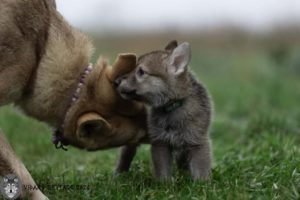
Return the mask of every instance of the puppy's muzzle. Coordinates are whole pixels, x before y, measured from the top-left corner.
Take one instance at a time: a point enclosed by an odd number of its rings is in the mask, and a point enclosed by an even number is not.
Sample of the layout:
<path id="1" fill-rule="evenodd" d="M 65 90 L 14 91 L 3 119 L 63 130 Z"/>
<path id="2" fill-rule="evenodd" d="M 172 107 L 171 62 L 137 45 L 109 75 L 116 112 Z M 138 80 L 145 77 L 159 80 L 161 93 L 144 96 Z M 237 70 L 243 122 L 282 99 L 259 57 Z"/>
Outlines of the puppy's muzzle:
<path id="1" fill-rule="evenodd" d="M 134 98 L 136 95 L 136 90 L 132 89 L 125 89 L 121 90 L 121 92 L 122 94 L 127 96 L 128 97 Z"/>

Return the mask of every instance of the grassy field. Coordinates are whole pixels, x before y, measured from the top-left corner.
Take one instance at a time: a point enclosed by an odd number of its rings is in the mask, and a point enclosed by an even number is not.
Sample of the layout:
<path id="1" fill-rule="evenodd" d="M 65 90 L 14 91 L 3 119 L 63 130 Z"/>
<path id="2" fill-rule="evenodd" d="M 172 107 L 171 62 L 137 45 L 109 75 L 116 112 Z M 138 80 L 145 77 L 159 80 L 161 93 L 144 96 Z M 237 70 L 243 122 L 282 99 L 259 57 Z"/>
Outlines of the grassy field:
<path id="1" fill-rule="evenodd" d="M 84 152 L 71 148 L 66 152 L 55 149 L 51 142 L 51 133 L 47 126 L 34 120 L 28 118 L 11 106 L 0 108 L 0 126 L 6 134 L 14 148 L 36 180 L 43 187 L 43 192 L 51 199 L 87 199 L 91 200 L 102 199 L 193 199 L 300 199 L 300 51 L 293 48 L 279 60 L 277 55 L 263 48 L 238 50 L 212 50 L 194 49 L 191 67 L 198 76 L 208 87 L 214 100 L 215 112 L 211 135 L 214 153 L 213 176 L 211 182 L 192 182 L 187 175 L 181 174 L 175 171 L 171 182 L 163 183 L 155 181 L 151 173 L 151 164 L 149 150 L 149 146 L 145 145 L 140 149 L 130 172 L 117 178 L 112 178 L 112 172 L 117 156 L 117 150 L 111 150 L 92 153 Z M 86 189 L 64 189 L 53 186 L 57 185 L 87 185 Z"/>

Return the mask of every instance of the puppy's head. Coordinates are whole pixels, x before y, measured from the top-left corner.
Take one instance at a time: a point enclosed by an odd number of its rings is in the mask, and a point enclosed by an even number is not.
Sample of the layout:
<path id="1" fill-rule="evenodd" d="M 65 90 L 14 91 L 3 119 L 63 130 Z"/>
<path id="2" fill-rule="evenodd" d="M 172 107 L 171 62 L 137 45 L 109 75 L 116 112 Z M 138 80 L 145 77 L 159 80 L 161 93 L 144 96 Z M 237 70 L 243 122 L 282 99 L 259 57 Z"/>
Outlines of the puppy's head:
<path id="1" fill-rule="evenodd" d="M 67 142 L 74 146 L 75 146 L 89 150 L 95 150 L 115 147 L 138 142 L 144 135 L 146 116 L 144 110 L 144 106 L 140 103 L 124 99 L 115 91 L 115 80 L 134 69 L 136 65 L 136 56 L 133 54 L 120 54 L 112 67 L 108 65 L 106 59 L 100 58 L 86 81 L 85 86 L 78 101 L 75 105 L 72 106 L 65 119 L 65 127 L 64 136 Z"/>
<path id="2" fill-rule="evenodd" d="M 187 43 L 183 43 L 178 46 L 176 41 L 172 41 L 162 50 L 154 51 L 146 54 L 139 57 L 136 68 L 131 72 L 116 79 L 115 83 L 117 87 L 117 90 L 124 99 L 131 99 L 140 100 L 154 107 L 158 107 L 164 105 L 172 98 L 177 99 L 177 92 L 183 83 L 187 73 L 187 67 L 191 59 L 191 54 L 190 45 Z"/>

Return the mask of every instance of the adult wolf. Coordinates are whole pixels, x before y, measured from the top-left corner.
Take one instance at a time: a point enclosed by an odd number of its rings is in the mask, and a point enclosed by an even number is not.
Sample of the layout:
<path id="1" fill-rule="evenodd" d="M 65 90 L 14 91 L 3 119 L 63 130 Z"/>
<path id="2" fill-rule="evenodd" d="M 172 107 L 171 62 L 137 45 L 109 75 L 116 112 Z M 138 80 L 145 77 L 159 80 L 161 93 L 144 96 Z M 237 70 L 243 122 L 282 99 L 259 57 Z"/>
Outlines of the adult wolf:
<path id="1" fill-rule="evenodd" d="M 68 144 L 87 150 L 95 150 L 121 146 L 125 144 L 135 143 L 144 136 L 145 120 L 144 107 L 140 104 L 121 99 L 115 91 L 113 82 L 118 77 L 118 73 L 129 71 L 136 65 L 136 56 L 132 54 L 121 54 L 112 69 L 102 57 L 94 66 L 88 64 L 93 51 L 93 47 L 88 37 L 68 24 L 57 11 L 54 0 L 0 0 L 0 106 L 12 103 L 19 107 L 28 115 L 46 123 L 56 130 L 54 137 L 54 142 L 58 148 Z M 35 184 L 30 174 L 22 163 L 16 156 L 2 133 L 0 133 L 0 175 L 13 174 L 18 176 L 22 184 L 35 186 Z M 22 197 L 27 195 L 32 199 L 40 200 L 47 198 L 38 190 L 22 191 Z"/>

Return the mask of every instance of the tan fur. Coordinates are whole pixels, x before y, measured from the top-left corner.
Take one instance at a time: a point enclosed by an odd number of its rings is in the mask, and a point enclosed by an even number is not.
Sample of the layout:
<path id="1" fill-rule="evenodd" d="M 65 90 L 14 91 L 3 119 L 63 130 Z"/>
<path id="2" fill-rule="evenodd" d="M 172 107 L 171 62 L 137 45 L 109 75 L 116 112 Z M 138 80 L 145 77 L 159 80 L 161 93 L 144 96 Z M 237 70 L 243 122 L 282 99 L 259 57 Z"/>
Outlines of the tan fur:
<path id="1" fill-rule="evenodd" d="M 132 70 L 136 64 L 136 56 L 132 54 L 126 54 L 120 55 L 113 66 L 109 66 L 106 60 L 102 58 L 99 59 L 92 72 L 86 79 L 78 100 L 69 110 L 68 107 L 72 95 L 76 89 L 79 79 L 85 68 L 89 65 L 89 61 L 93 51 L 93 47 L 89 39 L 84 34 L 68 25 L 57 11 L 54 0 L 0 0 L 0 105 L 14 103 L 23 110 L 26 114 L 46 123 L 53 128 L 58 128 L 64 123 L 63 136 L 71 145 L 89 150 L 104 149 L 129 144 L 135 144 L 145 136 L 145 110 L 143 105 L 130 101 L 124 100 L 115 92 L 114 81 L 117 77 Z M 13 152 L 3 135 L 0 135 L 0 176 L 9 173 L 16 173 L 23 183 L 34 186 L 35 184 L 29 173 Z M 29 194 L 30 199 L 43 199 L 47 198 L 38 190 L 33 191 L 23 191 L 23 195 Z M 95 128 L 93 132 L 89 134 L 89 127 Z"/>
<path id="2" fill-rule="evenodd" d="M 115 90 L 111 78 L 115 76 L 114 73 L 116 73 L 125 66 L 131 67 L 131 71 L 134 67 L 131 62 L 136 63 L 131 60 L 135 57 L 134 56 L 124 55 L 119 57 L 115 63 L 114 67 L 108 66 L 106 61 L 102 58 L 99 59 L 92 73 L 88 78 L 79 100 L 68 112 L 65 119 L 65 124 L 64 135 L 68 142 L 75 146 L 89 150 L 93 150 L 102 149 L 120 146 L 126 144 L 138 143 L 139 140 L 145 136 L 146 119 L 145 114 L 145 110 L 143 104 L 122 99 Z M 107 127 L 110 133 L 105 135 L 105 131 L 100 133 L 96 132 L 93 135 L 93 141 L 88 137 L 81 137 L 78 135 L 74 138 L 74 133 L 79 131 L 76 130 L 78 118 L 88 113 L 96 113 L 100 116 L 93 118 L 96 119 L 100 117 L 106 120 Z"/>

